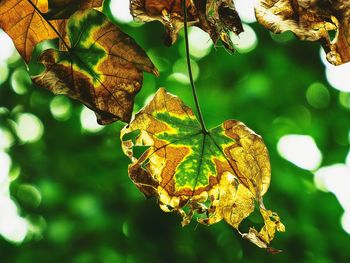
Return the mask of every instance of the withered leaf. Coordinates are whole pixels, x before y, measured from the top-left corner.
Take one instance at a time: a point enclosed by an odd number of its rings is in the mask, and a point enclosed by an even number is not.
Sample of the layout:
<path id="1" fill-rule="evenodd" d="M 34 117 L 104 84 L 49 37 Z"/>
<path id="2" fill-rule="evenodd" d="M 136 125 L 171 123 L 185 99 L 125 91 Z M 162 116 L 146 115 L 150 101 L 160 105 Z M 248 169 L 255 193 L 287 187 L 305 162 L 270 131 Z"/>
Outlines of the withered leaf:
<path id="1" fill-rule="evenodd" d="M 350 1 L 346 0 L 259 0 L 255 10 L 256 15 L 258 22 L 268 29 L 275 33 L 280 33 L 286 31 L 292 31 L 298 37 L 303 40 L 314 41 L 320 41 L 327 55 L 328 61 L 336 66 L 350 61 Z M 331 38 L 331 30 L 336 32 L 334 39 Z"/>
<path id="2" fill-rule="evenodd" d="M 49 90 L 56 94 L 63 94 L 80 101 L 96 112 L 99 124 L 107 124 L 117 120 L 130 121 L 132 113 L 134 97 L 142 87 L 143 71 L 150 72 L 157 75 L 157 71 L 145 52 L 138 46 L 134 40 L 109 21 L 107 17 L 98 11 L 91 9 L 74 13 L 68 21 L 66 28 L 70 47 L 68 51 L 50 49 L 43 52 L 38 61 L 43 63 L 46 69 L 43 73 L 32 78 L 36 84 Z"/>
<path id="3" fill-rule="evenodd" d="M 197 26 L 201 28 L 209 34 L 215 44 L 220 40 L 222 41 L 226 48 L 232 51 L 234 50 L 233 44 L 228 33 L 232 32 L 237 35 L 244 31 L 238 14 L 235 9 L 234 4 L 232 0 L 220 0 L 222 1 L 212 0 L 205 1 L 199 0 L 187 0 L 186 3 L 188 15 L 187 17 L 188 25 Z M 178 33 L 184 25 L 184 17 L 182 5 L 182 0 L 131 0 L 130 5 L 131 13 L 136 20 L 146 22 L 157 20 L 164 24 L 166 31 L 166 44 L 170 45 L 174 43 L 178 37 Z"/>
<path id="4" fill-rule="evenodd" d="M 159 89 L 152 101 L 140 111 L 136 115 L 129 125 L 121 131 L 121 136 L 123 151 L 133 161 L 129 166 L 129 176 L 138 188 L 148 197 L 156 197 L 162 210 L 166 212 L 178 212 L 182 217 L 182 224 L 187 225 L 195 215 L 199 223 L 211 225 L 223 219 L 229 224 L 238 230 L 240 223 L 253 212 L 256 200 L 259 205 L 260 211 L 265 224 L 259 233 L 252 227 L 247 234 L 239 232 L 242 236 L 260 247 L 274 251 L 269 247 L 269 243 L 274 237 L 276 231 L 284 231 L 284 227 L 277 214 L 272 212 L 264 207 L 262 199 L 269 186 L 270 180 L 270 163 L 267 149 L 260 137 L 242 123 L 234 120 L 228 120 L 206 133 L 202 131 L 201 127 L 191 109 L 185 105 L 179 98 L 168 93 L 163 89 Z M 140 157 L 134 156 L 134 147 L 148 146 Z"/>
<path id="5" fill-rule="evenodd" d="M 57 35 L 45 19 L 37 12 L 33 6 L 34 4 L 41 12 L 45 13 L 48 9 L 47 0 L 33 0 L 32 3 L 27 0 L 8 0 L 4 1 L 0 1 L 0 26 L 12 39 L 18 51 L 23 58 L 28 63 L 35 45 L 44 40 L 57 38 Z M 56 21 L 51 21 L 52 25 L 57 28 Z"/>

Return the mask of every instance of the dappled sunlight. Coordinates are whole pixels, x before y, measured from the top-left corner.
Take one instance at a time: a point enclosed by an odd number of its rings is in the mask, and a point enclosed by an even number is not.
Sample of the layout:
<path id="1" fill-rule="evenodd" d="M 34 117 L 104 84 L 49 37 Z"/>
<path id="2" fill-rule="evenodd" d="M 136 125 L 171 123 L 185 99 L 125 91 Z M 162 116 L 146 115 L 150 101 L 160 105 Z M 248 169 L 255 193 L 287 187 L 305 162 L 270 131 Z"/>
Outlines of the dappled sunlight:
<path id="1" fill-rule="evenodd" d="M 350 211 L 349 209 L 345 211 L 341 218 L 341 224 L 344 230 L 350 235 Z"/>
<path id="2" fill-rule="evenodd" d="M 67 120 L 71 117 L 72 113 L 72 109 L 71 102 L 67 97 L 63 96 L 57 96 L 53 98 L 50 103 L 50 111 L 52 115 L 55 119 L 59 121 L 63 121 Z"/>
<path id="3" fill-rule="evenodd" d="M 0 30 L 0 41 L 1 45 L 0 52 L 0 64 L 3 62 L 5 62 L 14 54 L 15 50 L 14 44 L 13 43 L 10 37 L 1 29 Z"/>
<path id="4" fill-rule="evenodd" d="M 208 34 L 201 29 L 197 27 L 193 27 L 189 28 L 189 36 L 188 34 L 190 49 L 190 55 L 195 58 L 199 59 L 204 57 L 208 55 L 211 51 L 213 46 L 213 43 Z"/>
<path id="5" fill-rule="evenodd" d="M 235 0 L 234 3 L 237 11 L 242 21 L 246 23 L 252 23 L 256 22 L 256 19 L 254 11 L 254 4 L 255 0 Z"/>
<path id="6" fill-rule="evenodd" d="M 0 235 L 6 239 L 11 242 L 17 243 L 21 243 L 24 239 L 28 231 L 28 222 L 24 218 L 20 217 L 15 203 L 10 197 L 10 193 L 9 189 L 10 185 L 10 180 L 9 176 L 11 165 L 11 160 L 10 156 L 6 153 L 0 150 Z"/>
<path id="7" fill-rule="evenodd" d="M 7 129 L 1 128 L 0 129 L 0 151 L 9 149 L 13 144 L 14 142 L 14 138 L 11 132 L 10 133 Z"/>
<path id="8" fill-rule="evenodd" d="M 317 169 L 320 165 L 322 161 L 322 155 L 316 144 L 314 139 L 310 136 L 306 135 L 297 135 L 289 134 L 291 135 L 286 135 L 281 138 L 278 142 L 277 148 L 280 155 L 287 160 L 299 167 L 306 170 L 313 170 Z"/>
<path id="9" fill-rule="evenodd" d="M 173 74 L 171 74 L 168 78 L 168 79 L 177 81 L 178 82 L 184 84 L 189 84 L 190 80 L 188 76 L 188 66 L 186 60 L 187 59 L 181 58 L 176 61 L 173 66 Z M 191 61 L 191 66 L 193 78 L 195 81 L 199 78 L 200 71 L 199 67 L 196 61 L 192 60 Z"/>
<path id="10" fill-rule="evenodd" d="M 14 92 L 20 95 L 23 95 L 27 93 L 31 85 L 31 80 L 26 70 L 22 68 L 18 68 L 20 69 L 16 69 L 11 76 L 11 87 Z"/>
<path id="11" fill-rule="evenodd" d="M 23 242 L 28 232 L 29 224 L 26 220 L 18 215 L 17 207 L 13 201 L 7 196 L 0 196 L 0 234 L 6 239 L 11 242 L 18 243 Z"/>
<path id="12" fill-rule="evenodd" d="M 0 73 L 1 71 L 0 78 L 0 87 L 1 89 L 1 84 L 7 80 L 9 74 L 9 70 L 6 64 L 2 62 L 0 62 Z M 1 54 L 1 50 L 0 52 Z"/>
<path id="13" fill-rule="evenodd" d="M 309 104 L 313 107 L 317 109 L 320 109 L 327 108 L 330 102 L 330 94 L 327 88 L 324 84 L 317 82 L 315 82 L 309 86 L 306 92 L 306 98 Z"/>
<path id="14" fill-rule="evenodd" d="M 129 23 L 134 20 L 130 13 L 129 5 L 130 1 L 128 0 L 113 0 L 111 1 L 110 2 L 110 9 L 113 16 L 118 22 L 123 23 Z"/>
<path id="15" fill-rule="evenodd" d="M 6 153 L 0 150 L 0 189 L 1 193 L 8 190 L 7 184 L 8 182 L 8 175 L 10 170 L 11 164 L 11 160 L 10 156 Z"/>
<path id="16" fill-rule="evenodd" d="M 103 130 L 104 126 L 98 124 L 96 120 L 96 116 L 94 112 L 88 108 L 84 106 L 83 105 L 82 110 L 80 116 L 80 121 L 83 133 L 85 131 L 91 133 L 96 133 L 102 130 Z"/>
<path id="17" fill-rule="evenodd" d="M 333 193 L 337 198 L 339 202 L 345 211 L 343 216 L 341 220 L 342 225 L 345 231 L 347 231 L 350 235 L 350 216 L 349 218 L 350 210 L 349 185 L 350 185 L 350 166 L 343 164 L 334 164 L 334 165 L 323 167 L 318 170 L 314 173 L 314 181 L 317 188 L 324 191 L 328 191 Z"/>
<path id="18" fill-rule="evenodd" d="M 339 103 L 344 107 L 348 109 L 350 109 L 350 93 L 346 92 L 339 92 Z"/>
<path id="19" fill-rule="evenodd" d="M 337 66 L 335 66 L 329 63 L 326 58 L 326 55 L 322 48 L 320 50 L 320 54 L 321 60 L 325 66 L 325 71 L 326 77 L 330 85 L 334 88 L 340 91 L 346 92 L 350 92 L 350 80 L 349 76 L 350 68 L 350 62 Z"/>
<path id="20" fill-rule="evenodd" d="M 350 92 L 350 80 L 349 76 L 350 68 L 350 63 L 345 63 L 345 64 L 337 66 L 333 66 L 331 65 L 326 67 L 326 76 L 329 83 L 336 89 L 346 92 Z"/>
<path id="21" fill-rule="evenodd" d="M 257 47 L 258 43 L 258 39 L 256 34 L 253 28 L 247 24 L 243 24 L 243 26 L 244 32 L 240 33 L 238 36 L 231 32 L 230 36 L 235 47 L 240 53 L 247 53 L 253 50 Z"/>
<path id="22" fill-rule="evenodd" d="M 19 139 L 24 143 L 32 143 L 37 141 L 40 140 L 44 132 L 44 128 L 43 124 L 40 119 L 36 116 L 30 113 L 22 113 L 18 115 L 16 123 L 17 123 L 16 132 Z"/>

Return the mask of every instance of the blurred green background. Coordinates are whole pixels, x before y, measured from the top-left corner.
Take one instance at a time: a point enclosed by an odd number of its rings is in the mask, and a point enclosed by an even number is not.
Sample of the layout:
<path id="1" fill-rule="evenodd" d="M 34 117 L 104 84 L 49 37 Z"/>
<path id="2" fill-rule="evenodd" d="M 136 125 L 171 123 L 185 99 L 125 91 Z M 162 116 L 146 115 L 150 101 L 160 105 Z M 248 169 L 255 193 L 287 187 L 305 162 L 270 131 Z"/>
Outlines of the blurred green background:
<path id="1" fill-rule="evenodd" d="M 266 206 L 279 213 L 287 229 L 286 233 L 277 235 L 272 245 L 285 251 L 277 255 L 271 255 L 242 239 L 233 229 L 223 222 L 209 227 L 193 223 L 182 229 L 178 215 L 162 213 L 154 199 L 146 200 L 129 179 L 127 173 L 128 158 L 124 156 L 120 148 L 119 133 L 124 124 L 118 123 L 104 127 L 97 125 L 92 112 L 79 104 L 62 96 L 56 96 L 31 84 L 27 69 L 4 32 L 0 32 L 0 262 L 72 262 L 76 263 L 101 262 L 124 262 L 128 263 L 149 262 L 286 262 L 345 263 L 350 261 L 350 178 L 349 132 L 350 128 L 350 66 L 333 67 L 325 62 L 318 43 L 300 42 L 292 34 L 272 35 L 254 21 L 251 5 L 246 1 L 241 0 L 236 3 L 245 25 L 245 32 L 239 39 L 233 38 L 240 52 L 230 56 L 222 47 L 214 48 L 207 35 L 195 28 L 190 30 L 192 64 L 204 117 L 208 127 L 213 127 L 228 119 L 239 119 L 263 137 L 270 151 L 272 167 L 272 182 L 265 199 Z M 131 22 L 127 10 L 128 0 L 105 2 L 104 12 L 135 39 L 147 52 L 161 72 L 159 79 L 146 73 L 143 88 L 137 97 L 135 111 L 141 108 L 159 87 L 164 87 L 170 92 L 180 96 L 189 106 L 194 106 L 187 75 L 183 34 L 171 48 L 163 46 L 164 29 L 160 23 L 139 24 Z M 57 44 L 53 41 L 40 44 L 29 66 L 33 75 L 43 69 L 34 61 L 42 49 Z M 243 231 L 259 220 L 254 214 L 242 226 Z"/>

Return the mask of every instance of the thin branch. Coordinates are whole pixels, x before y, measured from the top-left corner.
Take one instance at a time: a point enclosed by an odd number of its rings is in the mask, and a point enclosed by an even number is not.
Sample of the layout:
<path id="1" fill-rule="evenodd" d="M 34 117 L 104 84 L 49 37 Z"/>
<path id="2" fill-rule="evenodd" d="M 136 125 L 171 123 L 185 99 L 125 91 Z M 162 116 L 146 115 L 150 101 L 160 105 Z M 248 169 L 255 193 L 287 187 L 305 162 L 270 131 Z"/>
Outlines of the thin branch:
<path id="1" fill-rule="evenodd" d="M 35 10 L 49 25 L 57 35 L 67 49 L 68 50 L 70 50 L 71 49 L 64 39 L 61 35 L 49 20 L 45 18 L 44 14 L 41 12 L 31 0 L 27 0 L 32 6 Z"/>
<path id="2" fill-rule="evenodd" d="M 184 21 L 184 30 L 185 38 L 186 54 L 188 69 L 189 77 L 193 95 L 195 103 L 201 126 L 202 130 L 204 134 L 208 134 L 208 130 L 206 128 L 204 120 L 201 111 L 198 98 L 192 73 L 190 57 L 190 53 L 188 36 L 187 19 L 187 13 L 186 0 L 181 1 L 183 5 Z"/>

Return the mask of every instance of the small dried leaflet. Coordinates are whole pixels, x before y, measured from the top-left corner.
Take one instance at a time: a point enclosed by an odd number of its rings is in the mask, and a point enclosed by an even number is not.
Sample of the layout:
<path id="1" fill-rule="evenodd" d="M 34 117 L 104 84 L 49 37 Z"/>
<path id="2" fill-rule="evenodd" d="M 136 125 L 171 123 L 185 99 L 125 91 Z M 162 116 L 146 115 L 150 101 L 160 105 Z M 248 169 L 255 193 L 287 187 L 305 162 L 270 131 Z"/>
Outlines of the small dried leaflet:
<path id="1" fill-rule="evenodd" d="M 269 247 L 269 243 L 274 237 L 276 231 L 284 231 L 284 227 L 277 214 L 265 208 L 263 204 L 262 197 L 268 189 L 270 181 L 270 163 L 267 149 L 260 137 L 242 123 L 234 120 L 229 120 L 205 133 L 191 110 L 179 98 L 168 93 L 163 89 L 159 89 L 152 101 L 139 112 L 127 127 L 121 131 L 121 136 L 123 151 L 133 161 L 129 166 L 129 175 L 137 187 L 148 197 L 156 197 L 162 210 L 166 212 L 178 212 L 182 217 L 182 224 L 187 225 L 194 215 L 200 223 L 210 225 L 223 220 L 238 230 L 240 223 L 253 212 L 257 202 L 265 226 L 258 232 L 252 227 L 247 234 L 239 232 L 242 236 L 255 244 L 272 252 L 278 251 Z M 135 147 L 148 146 L 139 158 L 134 155 Z"/>

